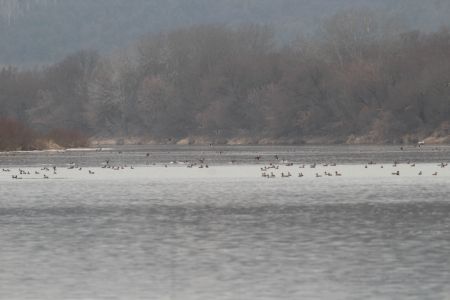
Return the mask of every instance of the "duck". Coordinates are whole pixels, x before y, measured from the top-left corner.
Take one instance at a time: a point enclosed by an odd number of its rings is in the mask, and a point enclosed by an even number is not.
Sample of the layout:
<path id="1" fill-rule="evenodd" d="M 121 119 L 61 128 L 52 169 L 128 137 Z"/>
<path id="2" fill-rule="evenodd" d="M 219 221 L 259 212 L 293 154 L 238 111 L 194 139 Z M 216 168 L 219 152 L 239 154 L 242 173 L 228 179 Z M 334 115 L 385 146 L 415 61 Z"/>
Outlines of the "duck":
<path id="1" fill-rule="evenodd" d="M 397 171 L 392 173 L 392 175 L 394 175 L 399 176 L 400 174 L 400 173 L 397 169 Z"/>

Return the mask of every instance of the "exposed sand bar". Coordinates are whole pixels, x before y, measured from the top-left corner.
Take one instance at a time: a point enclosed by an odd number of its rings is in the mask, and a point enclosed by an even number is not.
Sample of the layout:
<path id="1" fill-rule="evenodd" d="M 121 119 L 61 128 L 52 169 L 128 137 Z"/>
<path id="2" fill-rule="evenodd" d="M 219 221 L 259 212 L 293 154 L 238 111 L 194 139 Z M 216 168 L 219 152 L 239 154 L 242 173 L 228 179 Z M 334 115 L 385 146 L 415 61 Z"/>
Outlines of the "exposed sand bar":
<path id="1" fill-rule="evenodd" d="M 163 179 L 167 180 L 174 179 L 201 179 L 206 180 L 210 179 L 231 178 L 239 179 L 252 178 L 259 178 L 263 180 L 303 180 L 307 179 L 324 180 L 335 180 L 365 178 L 380 179 L 393 178 L 441 178 L 450 179 L 450 167 L 442 167 L 436 163 L 418 164 L 414 166 L 406 164 L 400 164 L 395 167 L 391 164 L 363 165 L 345 165 L 329 166 L 317 165 L 314 169 L 307 165 L 303 168 L 298 165 L 289 166 L 279 165 L 278 169 L 268 168 L 264 173 L 269 174 L 273 173 L 274 178 L 266 178 L 262 177 L 264 165 L 223 165 L 217 166 L 211 165 L 201 168 L 197 165 L 189 168 L 185 165 L 159 165 L 132 167 L 128 166 L 117 170 L 110 168 L 93 167 L 87 168 L 57 168 L 56 175 L 51 167 L 48 171 L 41 168 L 21 168 L 27 174 L 20 174 L 19 168 L 10 168 L 10 172 L 0 171 L 0 180 L 16 180 L 11 177 L 16 174 L 20 180 L 44 180 L 49 181 L 57 179 L 62 180 L 128 180 Z M 292 177 L 281 177 L 282 173 L 286 175 L 290 173 Z M 400 175 L 392 175 L 398 171 Z M 299 177 L 299 173 L 303 173 L 303 177 Z M 336 172 L 342 175 L 336 177 Z M 328 176 L 325 172 L 333 175 Z"/>

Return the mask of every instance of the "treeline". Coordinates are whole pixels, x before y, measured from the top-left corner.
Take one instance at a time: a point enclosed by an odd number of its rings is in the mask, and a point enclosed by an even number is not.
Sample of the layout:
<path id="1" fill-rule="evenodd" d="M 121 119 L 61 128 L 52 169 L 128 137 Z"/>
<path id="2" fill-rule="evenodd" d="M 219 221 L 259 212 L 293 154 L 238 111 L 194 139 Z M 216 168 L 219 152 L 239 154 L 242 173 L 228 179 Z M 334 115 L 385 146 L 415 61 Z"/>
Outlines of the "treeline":
<path id="1" fill-rule="evenodd" d="M 71 129 L 97 139 L 136 137 L 159 142 L 178 141 L 185 138 L 206 142 L 228 142 L 232 140 L 250 143 L 290 143 L 317 142 L 356 143 L 413 143 L 425 138 L 432 138 L 437 142 L 449 142 L 450 98 L 450 31 L 446 28 L 431 33 L 401 32 L 392 20 L 383 20 L 368 11 L 349 11 L 336 15 L 323 24 L 322 29 L 317 35 L 297 39 L 294 43 L 280 47 L 275 42 L 274 34 L 269 27 L 253 25 L 234 27 L 215 25 L 196 26 L 145 37 L 122 52 L 104 58 L 94 51 L 82 51 L 66 57 L 63 61 L 43 69 L 23 71 L 9 67 L 0 71 L 0 117 L 14 118 L 43 134 L 55 128 Z"/>

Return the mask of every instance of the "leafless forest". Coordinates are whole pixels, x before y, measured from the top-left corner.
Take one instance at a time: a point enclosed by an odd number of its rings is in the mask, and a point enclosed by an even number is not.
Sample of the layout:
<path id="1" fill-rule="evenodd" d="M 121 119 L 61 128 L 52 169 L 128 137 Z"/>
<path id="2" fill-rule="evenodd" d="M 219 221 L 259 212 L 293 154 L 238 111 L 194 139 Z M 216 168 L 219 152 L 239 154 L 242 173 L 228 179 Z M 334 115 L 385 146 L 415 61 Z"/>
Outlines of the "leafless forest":
<path id="1" fill-rule="evenodd" d="M 26 149 L 42 147 L 35 140 L 56 140 L 56 136 L 75 135 L 79 145 L 85 144 L 87 137 L 99 140 L 111 138 L 137 138 L 143 142 L 173 143 L 180 141 L 195 143 L 413 143 L 423 139 L 438 143 L 449 143 L 450 115 L 450 30 L 444 27 L 431 31 L 405 30 L 392 19 L 387 19 L 369 10 L 347 10 L 326 18 L 316 34 L 300 36 L 287 43 L 279 43 L 272 27 L 260 25 L 196 25 L 162 33 L 148 34 L 117 51 L 105 54 L 89 50 L 78 51 L 51 65 L 29 69 L 6 66 L 0 71 L 1 143 L 3 149 Z M 12 131 L 4 128 L 13 128 L 25 136 L 25 140 L 8 138 Z"/>

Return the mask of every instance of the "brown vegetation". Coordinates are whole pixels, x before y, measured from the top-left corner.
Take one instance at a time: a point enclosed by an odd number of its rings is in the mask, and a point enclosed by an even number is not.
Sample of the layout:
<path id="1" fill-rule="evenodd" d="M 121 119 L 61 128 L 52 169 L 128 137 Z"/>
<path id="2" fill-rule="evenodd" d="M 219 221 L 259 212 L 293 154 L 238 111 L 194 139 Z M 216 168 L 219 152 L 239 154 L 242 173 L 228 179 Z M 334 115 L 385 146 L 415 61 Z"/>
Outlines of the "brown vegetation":
<path id="1" fill-rule="evenodd" d="M 33 150 L 34 146 L 33 142 L 35 137 L 33 132 L 28 128 L 22 124 L 15 120 L 9 119 L 0 119 L 0 150 L 5 150 L 9 151 L 14 150 Z"/>
<path id="2" fill-rule="evenodd" d="M 89 142 L 87 138 L 77 131 L 73 130 L 67 130 L 59 129 L 53 130 L 46 135 L 38 134 L 17 120 L 5 118 L 0 118 L 0 151 L 24 151 L 50 149 L 57 149 L 83 147 L 89 146 Z"/>
<path id="3" fill-rule="evenodd" d="M 302 38 L 287 46 L 277 47 L 270 28 L 258 26 L 243 26 L 236 28 L 220 26 L 198 26 L 143 38 L 125 54 L 103 57 L 94 52 L 81 51 L 52 66 L 38 71 L 23 71 L 7 68 L 0 72 L 0 103 L 3 115 L 21 120 L 37 130 L 45 132 L 53 128 L 71 128 L 97 138 L 122 137 L 136 137 L 161 142 L 176 141 L 194 137 L 198 140 L 221 141 L 247 140 L 257 143 L 284 142 L 300 143 L 314 140 L 343 143 L 413 143 L 428 137 L 435 137 L 435 141 L 448 142 L 448 123 L 450 116 L 450 31 L 444 28 L 436 33 L 402 32 L 391 22 L 367 11 L 350 11 L 334 16 L 325 23 L 321 32 L 312 38 Z M 73 136 L 67 140 L 59 138 L 57 132 L 52 136 L 65 145 L 84 145 L 84 138 Z"/>

